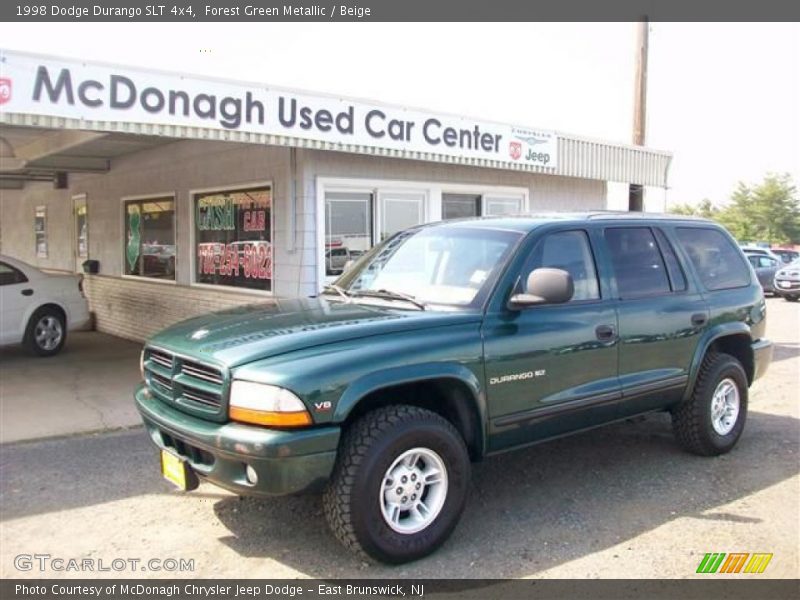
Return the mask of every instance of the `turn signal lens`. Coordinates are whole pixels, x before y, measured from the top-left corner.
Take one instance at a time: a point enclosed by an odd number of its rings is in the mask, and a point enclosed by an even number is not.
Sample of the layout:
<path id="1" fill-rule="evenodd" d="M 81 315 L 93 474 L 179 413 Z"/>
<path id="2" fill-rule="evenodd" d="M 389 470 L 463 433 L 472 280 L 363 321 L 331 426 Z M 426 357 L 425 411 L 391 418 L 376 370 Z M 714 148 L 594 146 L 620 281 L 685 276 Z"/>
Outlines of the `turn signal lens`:
<path id="1" fill-rule="evenodd" d="M 229 416 L 232 420 L 240 422 L 276 427 L 300 427 L 312 424 L 310 416 L 307 411 L 297 412 L 273 412 L 239 408 L 231 406 L 229 410 Z"/>
<path id="2" fill-rule="evenodd" d="M 271 385 L 239 380 L 234 380 L 231 387 L 229 407 L 229 418 L 235 421 L 273 427 L 299 427 L 311 425 L 312 419 L 304 404 L 297 396 L 287 389 Z"/>

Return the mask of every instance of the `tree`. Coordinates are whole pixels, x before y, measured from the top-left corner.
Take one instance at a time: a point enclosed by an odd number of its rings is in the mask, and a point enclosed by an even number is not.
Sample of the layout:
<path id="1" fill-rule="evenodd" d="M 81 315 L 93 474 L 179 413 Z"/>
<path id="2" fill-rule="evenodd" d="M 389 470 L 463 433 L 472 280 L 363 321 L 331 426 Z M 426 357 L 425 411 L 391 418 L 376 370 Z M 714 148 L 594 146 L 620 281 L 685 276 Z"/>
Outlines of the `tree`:
<path id="1" fill-rule="evenodd" d="M 677 205 L 669 210 L 674 213 L 700 216 L 716 220 L 728 229 L 740 241 L 762 241 L 771 244 L 800 243 L 800 201 L 797 195 L 797 190 L 789 175 L 768 174 L 759 185 L 750 186 L 740 181 L 731 196 L 730 202 L 718 209 L 710 200 L 705 199 L 698 205 Z"/>
<path id="2" fill-rule="evenodd" d="M 676 214 L 695 216 L 712 219 L 716 218 L 719 211 L 707 197 L 701 201 L 698 205 L 684 204 L 675 205 L 669 209 L 669 212 Z"/>

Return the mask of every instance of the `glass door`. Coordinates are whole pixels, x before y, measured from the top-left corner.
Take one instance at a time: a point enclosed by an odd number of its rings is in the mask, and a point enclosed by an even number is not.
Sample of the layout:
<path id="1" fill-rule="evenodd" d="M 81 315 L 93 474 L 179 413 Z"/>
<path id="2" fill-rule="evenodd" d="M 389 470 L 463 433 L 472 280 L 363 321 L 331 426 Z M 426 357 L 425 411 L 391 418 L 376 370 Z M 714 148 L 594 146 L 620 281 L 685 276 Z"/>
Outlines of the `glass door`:
<path id="1" fill-rule="evenodd" d="M 373 241 L 372 229 L 373 215 L 372 208 L 373 194 L 369 192 L 360 192 L 330 191 L 325 193 L 325 278 L 332 279 L 342 274 L 349 261 L 357 259 L 371 248 Z"/>

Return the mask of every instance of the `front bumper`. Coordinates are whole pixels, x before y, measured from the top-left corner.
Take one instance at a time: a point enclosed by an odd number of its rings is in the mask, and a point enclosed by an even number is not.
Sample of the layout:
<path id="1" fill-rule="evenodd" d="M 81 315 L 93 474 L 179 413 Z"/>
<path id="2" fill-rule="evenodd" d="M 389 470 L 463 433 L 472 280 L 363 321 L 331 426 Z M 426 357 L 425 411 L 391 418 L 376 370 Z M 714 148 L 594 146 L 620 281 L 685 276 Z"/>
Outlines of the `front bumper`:
<path id="1" fill-rule="evenodd" d="M 774 281 L 773 292 L 779 295 L 784 296 L 790 295 L 791 296 L 800 296 L 800 281 L 794 280 L 776 278 Z M 787 283 L 789 287 L 785 287 Z"/>
<path id="2" fill-rule="evenodd" d="M 340 434 L 338 425 L 290 431 L 277 430 L 234 423 L 215 423 L 189 415 L 166 404 L 151 394 L 145 385 L 141 384 L 134 393 L 135 401 L 151 439 L 159 448 L 168 450 L 186 460 L 200 478 L 242 495 L 273 496 L 320 490 L 329 478 L 334 465 Z M 259 474 L 257 484 L 249 483 L 244 472 L 248 464 Z"/>
<path id="3" fill-rule="evenodd" d="M 754 381 L 763 375 L 766 371 L 772 360 L 773 352 L 773 344 L 770 340 L 764 339 L 753 341 L 752 346 L 754 364 L 753 375 L 753 381 Z"/>

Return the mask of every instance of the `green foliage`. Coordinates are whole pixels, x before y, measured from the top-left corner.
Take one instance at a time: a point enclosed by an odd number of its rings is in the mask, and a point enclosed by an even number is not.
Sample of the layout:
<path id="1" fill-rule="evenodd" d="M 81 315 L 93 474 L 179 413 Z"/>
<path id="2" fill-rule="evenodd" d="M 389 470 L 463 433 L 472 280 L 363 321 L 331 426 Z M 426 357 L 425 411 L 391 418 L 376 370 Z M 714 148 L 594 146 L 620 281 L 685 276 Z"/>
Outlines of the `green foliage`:
<path id="1" fill-rule="evenodd" d="M 764 241 L 773 244 L 800 243 L 800 201 L 797 195 L 797 190 L 788 174 L 780 175 L 768 174 L 760 184 L 752 186 L 739 182 L 728 203 L 721 207 L 716 207 L 710 200 L 705 199 L 698 205 L 677 205 L 669 209 L 671 213 L 699 216 L 715 220 L 722 224 L 740 241 Z"/>

